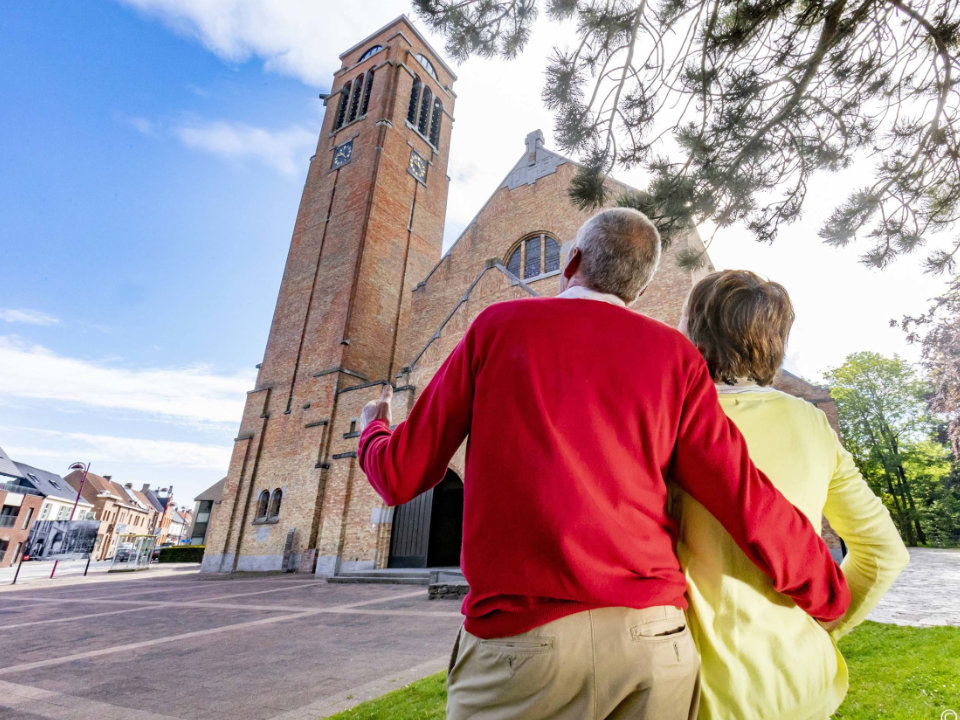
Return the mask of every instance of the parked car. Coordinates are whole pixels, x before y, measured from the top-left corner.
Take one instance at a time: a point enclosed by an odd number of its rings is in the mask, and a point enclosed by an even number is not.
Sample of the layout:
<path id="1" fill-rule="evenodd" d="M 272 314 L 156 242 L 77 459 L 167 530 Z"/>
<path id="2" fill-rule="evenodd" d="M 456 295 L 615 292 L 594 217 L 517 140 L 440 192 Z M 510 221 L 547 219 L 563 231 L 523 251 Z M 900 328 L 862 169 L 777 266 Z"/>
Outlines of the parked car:
<path id="1" fill-rule="evenodd" d="M 161 548 L 172 547 L 175 543 L 166 542 L 158 546 L 154 546 L 151 556 L 151 561 L 158 561 Z"/>

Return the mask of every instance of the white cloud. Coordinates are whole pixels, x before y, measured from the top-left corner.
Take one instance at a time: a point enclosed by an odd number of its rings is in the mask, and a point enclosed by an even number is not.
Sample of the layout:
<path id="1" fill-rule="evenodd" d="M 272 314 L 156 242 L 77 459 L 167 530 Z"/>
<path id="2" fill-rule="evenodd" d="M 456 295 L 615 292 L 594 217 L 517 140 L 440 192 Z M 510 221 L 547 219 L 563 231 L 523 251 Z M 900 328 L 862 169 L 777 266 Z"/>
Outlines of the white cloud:
<path id="1" fill-rule="evenodd" d="M 51 465 L 57 467 L 65 464 L 65 458 L 96 458 L 97 464 L 108 468 L 122 464 L 148 465 L 209 470 L 222 474 L 229 464 L 231 444 L 211 445 L 187 442 L 51 431 L 35 428 L 15 430 L 29 433 L 31 437 L 42 440 L 40 445 L 33 446 L 10 444 L 5 448 L 10 455 L 17 458 L 42 458 L 60 461 Z"/>
<path id="2" fill-rule="evenodd" d="M 146 118 L 136 116 L 128 118 L 129 123 L 139 132 L 144 135 L 150 137 L 157 137 L 158 135 L 156 123 Z"/>
<path id="3" fill-rule="evenodd" d="M 326 0 L 158 0 L 117 0 L 144 13 L 158 18 L 179 33 L 198 39 L 203 45 L 223 59 L 233 62 L 242 62 L 254 57 L 262 59 L 267 69 L 296 77 L 313 86 L 327 87 L 332 73 L 339 65 L 337 57 L 346 38 L 359 40 L 401 13 L 409 11 L 409 4 L 388 0 L 365 0 L 361 3 L 334 3 Z"/>
<path id="4" fill-rule="evenodd" d="M 292 127 L 284 130 L 272 131 L 243 124 L 216 121 L 183 126 L 174 130 L 175 134 L 185 145 L 223 158 L 240 161 L 253 159 L 286 175 L 295 175 L 302 172 L 305 157 L 309 156 L 316 142 L 316 133 L 301 127 Z"/>
<path id="5" fill-rule="evenodd" d="M 41 311 L 26 309 L 6 309 L 0 308 L 0 320 L 10 323 L 15 323 L 44 326 L 58 324 L 60 319 Z"/>
<path id="6" fill-rule="evenodd" d="M 135 369 L 119 367 L 59 355 L 39 345 L 30 345 L 9 336 L 0 336 L 0 395 L 8 399 L 36 399 L 79 404 L 94 407 L 129 410 L 150 415 L 206 423 L 238 423 L 241 416 L 246 393 L 252 386 L 254 378 L 247 372 L 230 375 L 219 375 L 204 367 Z"/>

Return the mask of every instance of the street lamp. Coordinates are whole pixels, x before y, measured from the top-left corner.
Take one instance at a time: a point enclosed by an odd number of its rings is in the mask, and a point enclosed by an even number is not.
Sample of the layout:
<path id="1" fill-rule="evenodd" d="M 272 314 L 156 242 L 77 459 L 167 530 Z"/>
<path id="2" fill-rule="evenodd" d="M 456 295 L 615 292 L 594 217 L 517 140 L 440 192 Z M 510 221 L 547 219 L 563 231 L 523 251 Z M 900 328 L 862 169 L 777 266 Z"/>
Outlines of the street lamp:
<path id="1" fill-rule="evenodd" d="M 82 470 L 82 474 L 79 487 L 75 501 L 69 517 L 69 521 L 73 520 L 74 516 L 90 466 L 90 461 L 85 465 L 79 461 L 70 465 L 68 469 L 72 471 L 77 471 Z M 55 560 L 51 573 L 50 579 L 53 579 L 59 561 Z"/>

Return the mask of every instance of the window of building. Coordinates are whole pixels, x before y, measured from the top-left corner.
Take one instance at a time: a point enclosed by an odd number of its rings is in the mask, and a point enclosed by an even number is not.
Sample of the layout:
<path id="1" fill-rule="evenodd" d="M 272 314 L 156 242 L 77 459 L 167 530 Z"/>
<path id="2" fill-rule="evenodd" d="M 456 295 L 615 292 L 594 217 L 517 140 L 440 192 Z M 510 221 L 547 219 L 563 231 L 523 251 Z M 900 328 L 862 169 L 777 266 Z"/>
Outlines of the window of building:
<path id="1" fill-rule="evenodd" d="M 361 96 L 363 91 L 364 77 L 365 77 L 363 73 L 354 80 L 351 100 L 349 114 L 347 122 L 352 122 L 358 117 L 358 113 L 360 106 Z"/>
<path id="2" fill-rule="evenodd" d="M 407 121 L 412 124 L 416 123 L 422 85 L 420 79 L 415 77 L 413 83 L 408 108 Z"/>
<path id="3" fill-rule="evenodd" d="M 18 542 L 15 547 L 14 552 L 11 559 L 11 564 L 18 562 L 22 548 L 23 548 L 23 542 Z"/>
<path id="4" fill-rule="evenodd" d="M 346 119 L 346 115 L 350 101 L 352 84 L 352 81 L 345 84 L 340 93 L 339 103 L 334 128 L 335 131 L 340 129 L 343 125 Z"/>
<path id="5" fill-rule="evenodd" d="M 374 75 L 372 70 L 366 73 L 366 78 L 364 86 L 360 112 L 360 116 L 365 116 L 368 111 L 369 103 L 372 91 L 372 86 Z"/>
<path id="6" fill-rule="evenodd" d="M 13 528 L 16 522 L 16 518 L 19 512 L 19 507 L 13 506 L 5 506 L 0 509 L 0 528 Z"/>
<path id="7" fill-rule="evenodd" d="M 270 505 L 269 518 L 274 519 L 278 517 L 282 500 L 282 492 L 279 488 L 273 491 Z"/>
<path id="8" fill-rule="evenodd" d="M 267 518 L 268 507 L 270 499 L 270 492 L 264 489 L 259 496 L 256 516 L 256 520 L 262 521 Z"/>
<path id="9" fill-rule="evenodd" d="M 429 137 L 430 142 L 434 147 L 438 146 L 443 109 L 442 104 L 438 98 L 434 100 Z"/>
<path id="10" fill-rule="evenodd" d="M 422 54 L 418 54 L 416 58 L 420 65 L 427 71 L 430 76 L 439 81 L 437 74 L 433 65 L 429 59 Z"/>
<path id="11" fill-rule="evenodd" d="M 8 547 L 8 540 L 0 540 L 0 562 L 5 554 Z"/>
<path id="12" fill-rule="evenodd" d="M 505 263 L 508 270 L 513 274 L 526 280 L 536 278 L 543 275 L 559 271 L 560 267 L 560 245 L 552 236 L 542 233 L 525 238 L 512 248 Z"/>
<path id="13" fill-rule="evenodd" d="M 425 139 L 434 147 L 438 147 L 442 122 L 443 106 L 439 98 L 435 97 L 430 89 L 423 84 L 420 79 L 415 77 L 412 86 L 406 121 Z"/>
<path id="14" fill-rule="evenodd" d="M 432 92 L 429 88 L 424 87 L 422 96 L 421 105 L 417 127 L 418 132 L 422 135 L 426 136 L 428 130 L 429 122 L 431 115 L 433 96 Z"/>
<path id="15" fill-rule="evenodd" d="M 51 505 L 49 504 L 45 504 L 42 506 L 41 513 L 39 519 L 42 521 L 47 519 L 50 513 Z"/>
<path id="16" fill-rule="evenodd" d="M 28 508 L 26 516 L 22 525 L 22 529 L 26 529 L 29 525 L 32 518 L 34 512 L 34 508 Z"/>
<path id="17" fill-rule="evenodd" d="M 380 45 L 374 45 L 365 52 L 359 59 L 358 63 L 363 62 L 378 53 L 384 48 Z"/>

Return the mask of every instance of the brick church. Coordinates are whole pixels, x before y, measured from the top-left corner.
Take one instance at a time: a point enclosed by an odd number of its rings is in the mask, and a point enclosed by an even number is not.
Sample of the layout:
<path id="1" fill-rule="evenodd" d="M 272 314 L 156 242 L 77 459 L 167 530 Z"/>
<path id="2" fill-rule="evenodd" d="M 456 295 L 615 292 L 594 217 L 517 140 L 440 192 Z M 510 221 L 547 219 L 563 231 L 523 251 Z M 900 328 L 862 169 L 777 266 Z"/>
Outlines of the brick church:
<path id="1" fill-rule="evenodd" d="M 362 406 L 379 395 L 383 383 L 395 383 L 394 420 L 400 421 L 479 311 L 498 301 L 557 294 L 561 264 L 579 226 L 590 216 L 568 203 L 567 187 L 578 166 L 546 148 L 540 131 L 527 134 L 519 159 L 446 255 L 441 250 L 448 186 L 447 165 L 455 102 L 455 74 L 405 16 L 401 17 L 341 54 L 342 67 L 335 73 L 316 152 L 311 159 L 264 356 L 254 388 L 248 394 L 221 499 L 207 534 L 204 572 L 295 570 L 327 576 L 376 568 L 420 568 L 458 565 L 463 497 L 463 448 L 457 453 L 442 484 L 404 506 L 388 509 L 369 485 L 357 463 L 358 420 Z M 667 249 L 653 284 L 633 308 L 675 326 L 687 291 L 705 273 L 681 269 L 675 257 L 685 248 L 704 249 L 694 230 Z M 832 405 L 826 392 L 785 373 L 780 387 L 822 405 Z M 610 180 L 611 192 L 627 187 Z"/>

